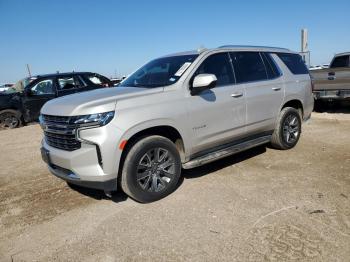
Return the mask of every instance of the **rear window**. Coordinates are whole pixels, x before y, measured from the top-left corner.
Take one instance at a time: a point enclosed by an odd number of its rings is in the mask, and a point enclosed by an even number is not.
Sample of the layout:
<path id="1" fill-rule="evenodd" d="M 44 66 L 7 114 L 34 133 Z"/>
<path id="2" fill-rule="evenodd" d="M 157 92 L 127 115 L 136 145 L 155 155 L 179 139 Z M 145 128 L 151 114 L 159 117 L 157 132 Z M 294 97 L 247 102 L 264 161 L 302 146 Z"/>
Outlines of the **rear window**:
<path id="1" fill-rule="evenodd" d="M 292 73 L 296 75 L 303 74 L 309 74 L 308 70 L 302 58 L 299 54 L 281 53 L 277 53 L 278 56 L 284 63 Z"/>
<path id="2" fill-rule="evenodd" d="M 349 56 L 340 56 L 335 58 L 331 65 L 331 68 L 346 67 L 350 66 L 349 65 Z"/>

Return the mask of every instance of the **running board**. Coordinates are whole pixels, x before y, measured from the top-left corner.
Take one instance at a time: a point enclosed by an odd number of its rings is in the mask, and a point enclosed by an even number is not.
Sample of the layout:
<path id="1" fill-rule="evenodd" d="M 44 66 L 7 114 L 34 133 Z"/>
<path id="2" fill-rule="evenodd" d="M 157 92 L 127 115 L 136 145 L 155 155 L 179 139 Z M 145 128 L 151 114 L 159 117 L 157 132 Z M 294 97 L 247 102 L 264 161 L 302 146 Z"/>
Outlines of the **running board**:
<path id="1" fill-rule="evenodd" d="M 217 160 L 237 153 L 241 152 L 260 145 L 268 143 L 271 141 L 271 135 L 267 135 L 269 136 L 264 136 L 238 144 L 221 149 L 204 155 L 191 160 L 187 162 L 182 165 L 184 169 L 189 169 L 203 165 Z"/>

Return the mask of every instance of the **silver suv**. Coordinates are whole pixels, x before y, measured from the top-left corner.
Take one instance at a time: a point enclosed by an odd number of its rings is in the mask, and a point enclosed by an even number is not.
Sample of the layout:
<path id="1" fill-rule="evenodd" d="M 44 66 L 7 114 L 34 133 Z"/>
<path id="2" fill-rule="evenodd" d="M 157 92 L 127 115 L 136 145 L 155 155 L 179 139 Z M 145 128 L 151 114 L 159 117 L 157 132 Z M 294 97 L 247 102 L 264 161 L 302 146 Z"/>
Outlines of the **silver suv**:
<path id="1" fill-rule="evenodd" d="M 313 107 L 313 100 L 310 77 L 307 68 L 299 55 L 289 50 L 280 48 L 239 46 L 223 46 L 223 47 L 173 54 L 153 60 L 140 68 L 121 83 L 117 88 L 96 90 L 55 99 L 46 103 L 41 111 L 40 122 L 44 132 L 41 152 L 44 160 L 53 174 L 69 183 L 94 188 L 102 189 L 107 192 L 116 191 L 118 184 L 127 195 L 140 202 L 151 202 L 164 197 L 174 191 L 178 183 L 182 169 L 193 168 L 259 145 L 269 143 L 274 147 L 280 149 L 289 149 L 295 146 L 300 136 L 302 121 L 310 117 Z"/>

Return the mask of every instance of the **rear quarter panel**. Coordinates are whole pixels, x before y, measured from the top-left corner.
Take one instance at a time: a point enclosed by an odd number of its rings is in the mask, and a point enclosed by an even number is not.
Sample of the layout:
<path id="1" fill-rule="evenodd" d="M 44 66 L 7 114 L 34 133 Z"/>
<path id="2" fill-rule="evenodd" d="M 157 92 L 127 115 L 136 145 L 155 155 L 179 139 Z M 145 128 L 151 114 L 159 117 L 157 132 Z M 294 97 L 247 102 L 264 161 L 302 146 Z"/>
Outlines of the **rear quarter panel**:
<path id="1" fill-rule="evenodd" d="M 308 118 L 311 114 L 314 104 L 314 100 L 312 92 L 311 82 L 311 78 L 309 74 L 293 74 L 283 62 L 278 58 L 278 64 L 283 71 L 284 85 L 284 91 L 285 93 L 283 102 L 281 108 L 288 102 L 292 100 L 297 100 L 301 102 L 303 106 L 303 119 Z"/>

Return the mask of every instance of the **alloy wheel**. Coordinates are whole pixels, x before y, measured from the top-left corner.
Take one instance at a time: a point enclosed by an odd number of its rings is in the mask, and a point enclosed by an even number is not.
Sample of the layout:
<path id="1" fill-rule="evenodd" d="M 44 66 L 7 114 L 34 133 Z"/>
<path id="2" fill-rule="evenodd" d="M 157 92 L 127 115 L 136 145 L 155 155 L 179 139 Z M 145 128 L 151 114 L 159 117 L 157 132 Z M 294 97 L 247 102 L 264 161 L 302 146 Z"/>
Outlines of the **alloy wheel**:
<path id="1" fill-rule="evenodd" d="M 137 169 L 137 180 L 138 184 L 144 191 L 151 192 L 158 192 L 162 191 L 168 187 L 171 181 L 175 175 L 175 159 L 173 155 L 167 150 L 163 148 L 157 147 L 151 149 L 144 154 L 141 158 L 138 164 Z"/>
<path id="2" fill-rule="evenodd" d="M 19 121 L 17 117 L 11 114 L 5 113 L 0 116 L 0 128 L 3 129 L 9 128 L 10 129 L 15 128 L 19 125 Z"/>
<path id="3" fill-rule="evenodd" d="M 283 124 L 283 136 L 285 141 L 289 144 L 293 144 L 298 138 L 300 131 L 300 124 L 297 116 L 291 114 L 287 116 Z"/>

